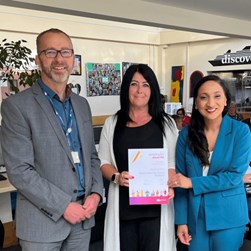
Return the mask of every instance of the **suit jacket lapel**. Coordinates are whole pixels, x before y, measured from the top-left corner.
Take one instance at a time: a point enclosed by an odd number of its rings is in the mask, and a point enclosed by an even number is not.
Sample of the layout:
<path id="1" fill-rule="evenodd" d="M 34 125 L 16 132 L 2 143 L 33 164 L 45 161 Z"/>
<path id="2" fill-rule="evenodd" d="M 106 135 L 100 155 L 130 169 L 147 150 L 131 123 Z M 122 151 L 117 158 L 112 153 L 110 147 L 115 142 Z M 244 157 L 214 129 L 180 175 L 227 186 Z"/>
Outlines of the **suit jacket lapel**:
<path id="1" fill-rule="evenodd" d="M 35 98 L 43 111 L 45 115 L 50 123 L 62 146 L 66 152 L 72 163 L 74 165 L 69 147 L 67 143 L 65 135 L 59 123 L 58 122 L 52 107 L 43 93 L 39 85 L 37 84 L 35 84 L 32 88 L 35 95 Z"/>
<path id="2" fill-rule="evenodd" d="M 74 112 L 75 117 L 78 129 L 79 132 L 79 137 L 81 144 L 83 152 L 85 150 L 84 147 L 85 146 L 84 141 L 86 131 L 84 127 L 85 127 L 85 115 L 87 111 L 83 111 L 84 107 L 77 101 L 79 100 L 77 95 L 73 93 L 72 92 L 71 101 Z M 81 107 L 82 109 L 79 108 Z"/>
<path id="3" fill-rule="evenodd" d="M 220 129 L 216 142 L 213 152 L 212 159 L 211 157 L 211 162 L 208 175 L 209 174 L 214 173 L 217 166 L 219 166 L 219 159 L 222 159 L 222 149 L 226 148 L 224 147 L 229 147 L 225 144 L 227 144 L 228 140 L 226 140 L 226 137 L 231 136 L 232 127 L 231 120 L 227 115 L 223 117 L 222 123 L 220 127 Z"/>

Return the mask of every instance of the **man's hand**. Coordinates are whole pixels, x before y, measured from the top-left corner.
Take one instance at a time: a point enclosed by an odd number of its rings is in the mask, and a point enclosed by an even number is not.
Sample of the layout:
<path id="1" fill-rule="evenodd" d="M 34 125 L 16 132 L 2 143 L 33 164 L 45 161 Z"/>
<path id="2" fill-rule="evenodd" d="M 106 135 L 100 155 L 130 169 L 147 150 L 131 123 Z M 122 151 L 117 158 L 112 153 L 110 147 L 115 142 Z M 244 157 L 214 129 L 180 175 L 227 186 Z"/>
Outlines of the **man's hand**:
<path id="1" fill-rule="evenodd" d="M 95 193 L 94 193 L 90 195 L 85 199 L 83 206 L 82 204 L 83 211 L 84 209 L 84 214 L 85 218 L 89 219 L 90 218 L 95 214 L 100 201 L 100 195 L 99 195 Z"/>
<path id="2" fill-rule="evenodd" d="M 71 202 L 67 207 L 63 215 L 64 219 L 70 223 L 73 224 L 80 223 L 80 222 L 85 220 L 86 219 L 85 215 L 85 211 L 81 205 L 75 202 Z"/>

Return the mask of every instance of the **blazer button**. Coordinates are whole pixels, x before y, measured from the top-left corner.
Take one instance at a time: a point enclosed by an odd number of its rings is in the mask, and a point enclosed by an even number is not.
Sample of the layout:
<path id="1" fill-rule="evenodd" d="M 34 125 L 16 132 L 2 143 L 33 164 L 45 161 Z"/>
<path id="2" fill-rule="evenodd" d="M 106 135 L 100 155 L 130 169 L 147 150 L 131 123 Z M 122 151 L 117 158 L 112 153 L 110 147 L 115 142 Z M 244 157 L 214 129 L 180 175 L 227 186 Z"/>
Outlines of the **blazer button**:
<path id="1" fill-rule="evenodd" d="M 77 193 L 79 191 L 76 189 L 72 192 Z"/>

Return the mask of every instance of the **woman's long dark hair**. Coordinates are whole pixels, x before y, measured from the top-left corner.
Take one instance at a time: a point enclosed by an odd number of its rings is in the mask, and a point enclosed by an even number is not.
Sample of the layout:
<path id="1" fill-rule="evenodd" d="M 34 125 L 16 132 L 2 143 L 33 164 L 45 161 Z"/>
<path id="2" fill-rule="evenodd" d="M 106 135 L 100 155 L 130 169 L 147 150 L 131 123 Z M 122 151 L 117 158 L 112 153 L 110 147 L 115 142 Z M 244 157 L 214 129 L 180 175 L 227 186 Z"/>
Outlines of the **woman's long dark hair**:
<path id="1" fill-rule="evenodd" d="M 193 91 L 193 96 L 194 100 L 192 109 L 192 113 L 188 132 L 188 143 L 192 150 L 194 154 L 198 156 L 202 163 L 202 165 L 209 165 L 209 155 L 208 144 L 204 131 L 205 124 L 204 123 L 204 119 L 203 117 L 197 109 L 195 109 L 196 97 L 197 99 L 199 89 L 205 82 L 210 81 L 214 81 L 216 82 L 222 87 L 227 100 L 227 104 L 224 109 L 222 113 L 222 117 L 223 117 L 227 114 L 231 101 L 231 95 L 223 80 L 217 76 L 213 75 L 208 75 L 200 80 L 196 85 Z"/>
<path id="2" fill-rule="evenodd" d="M 116 129 L 120 129 L 125 127 L 127 123 L 132 121 L 129 115 L 130 104 L 129 97 L 129 89 L 131 81 L 133 77 L 136 72 L 140 73 L 145 79 L 149 83 L 151 91 L 151 95 L 149 101 L 149 113 L 152 117 L 155 122 L 159 127 L 163 135 L 165 135 L 164 130 L 165 123 L 167 123 L 170 128 L 174 126 L 169 116 L 164 111 L 162 106 L 159 85 L 156 77 L 152 69 L 148 65 L 144 64 L 134 64 L 129 67 L 125 73 L 123 77 L 121 88 L 120 99 L 120 104 L 121 108 L 117 113 L 118 121 L 117 119 Z"/>

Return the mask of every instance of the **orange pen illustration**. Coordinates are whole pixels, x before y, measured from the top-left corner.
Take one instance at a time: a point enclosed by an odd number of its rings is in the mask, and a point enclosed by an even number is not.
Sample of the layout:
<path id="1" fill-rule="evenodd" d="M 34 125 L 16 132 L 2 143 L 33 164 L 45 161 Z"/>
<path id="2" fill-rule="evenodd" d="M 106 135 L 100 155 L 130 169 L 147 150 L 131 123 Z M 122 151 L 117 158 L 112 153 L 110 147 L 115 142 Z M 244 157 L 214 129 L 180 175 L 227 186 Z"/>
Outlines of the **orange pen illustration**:
<path id="1" fill-rule="evenodd" d="M 139 150 L 134 157 L 131 163 L 131 164 L 135 162 L 141 157 L 141 153 L 140 150 Z"/>

